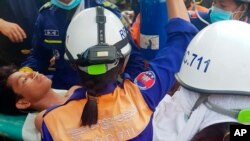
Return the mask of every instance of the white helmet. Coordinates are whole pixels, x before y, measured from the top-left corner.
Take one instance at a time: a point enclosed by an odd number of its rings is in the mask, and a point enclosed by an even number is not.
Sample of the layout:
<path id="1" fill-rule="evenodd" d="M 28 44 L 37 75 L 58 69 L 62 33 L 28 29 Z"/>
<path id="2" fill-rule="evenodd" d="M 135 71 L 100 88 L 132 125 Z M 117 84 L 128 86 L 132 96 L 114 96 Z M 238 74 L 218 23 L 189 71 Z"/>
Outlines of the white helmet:
<path id="1" fill-rule="evenodd" d="M 205 28 L 196 35 L 189 45 L 186 52 L 180 71 L 176 74 L 176 78 L 179 83 L 183 86 L 190 90 L 202 93 L 225 94 L 231 94 L 250 95 L 250 25 L 246 23 L 240 21 L 232 20 L 227 21 L 223 21 L 216 23 L 212 24 Z"/>
<path id="2" fill-rule="evenodd" d="M 89 8 L 82 11 L 77 15 L 73 18 L 68 28 L 66 38 L 66 52 L 64 57 L 72 63 L 77 65 L 80 70 L 85 72 L 91 75 L 96 75 L 103 74 L 115 67 L 119 65 L 119 60 L 123 58 L 127 60 L 131 51 L 131 47 L 128 41 L 127 33 L 126 29 L 120 20 L 115 14 L 108 10 L 101 7 L 96 7 L 92 8 Z"/>

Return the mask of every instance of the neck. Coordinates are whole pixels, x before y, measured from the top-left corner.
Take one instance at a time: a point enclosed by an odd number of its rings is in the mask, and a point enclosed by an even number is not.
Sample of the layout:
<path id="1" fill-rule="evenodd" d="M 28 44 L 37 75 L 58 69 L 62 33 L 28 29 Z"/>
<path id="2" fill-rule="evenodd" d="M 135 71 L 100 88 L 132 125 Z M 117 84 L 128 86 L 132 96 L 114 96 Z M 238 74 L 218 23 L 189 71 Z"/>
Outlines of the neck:
<path id="1" fill-rule="evenodd" d="M 40 100 L 34 103 L 32 103 L 32 108 L 37 110 L 40 111 L 44 110 L 54 105 L 61 104 L 63 104 L 67 99 L 63 96 L 61 96 L 51 89 L 40 99 Z"/>

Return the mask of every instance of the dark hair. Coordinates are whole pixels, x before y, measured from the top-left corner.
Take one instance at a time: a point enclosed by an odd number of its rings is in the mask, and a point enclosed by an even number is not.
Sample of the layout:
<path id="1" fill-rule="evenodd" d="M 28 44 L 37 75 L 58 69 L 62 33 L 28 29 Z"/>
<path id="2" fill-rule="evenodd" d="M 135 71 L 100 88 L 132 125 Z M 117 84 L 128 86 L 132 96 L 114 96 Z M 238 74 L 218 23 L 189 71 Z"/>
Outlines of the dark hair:
<path id="1" fill-rule="evenodd" d="M 4 66 L 0 67 L 0 113 L 11 115 L 15 115 L 24 114 L 18 110 L 15 105 L 16 105 L 16 101 L 18 97 L 12 89 L 8 86 L 7 85 L 7 80 L 9 76 L 13 73 L 17 71 L 17 66 L 13 65 L 7 65 L 9 66 Z"/>
<path id="2" fill-rule="evenodd" d="M 87 125 L 90 126 L 97 123 L 98 117 L 98 105 L 97 107 L 98 101 L 98 92 L 99 92 L 106 88 L 109 83 L 110 85 L 110 82 L 116 82 L 119 74 L 120 74 L 124 61 L 124 59 L 121 59 L 116 67 L 108 71 L 107 73 L 99 75 L 90 75 L 86 73 L 79 70 L 79 74 L 83 82 L 81 83 L 82 85 L 86 90 L 87 94 L 86 93 L 87 102 L 84 106 L 81 118 L 82 125 L 85 126 Z"/>
<path id="3" fill-rule="evenodd" d="M 168 93 L 169 93 L 170 96 L 173 96 L 176 91 L 178 91 L 179 87 L 180 87 L 180 83 L 177 81 L 175 81 L 175 82 L 171 88 Z"/>
<path id="4" fill-rule="evenodd" d="M 242 4 L 246 4 L 247 6 L 246 13 L 245 11 L 244 15 L 241 16 L 239 20 L 244 21 L 247 16 L 249 19 L 250 15 L 250 3 L 249 2 L 245 2 L 241 0 L 234 0 L 237 6 L 240 6 Z"/>
<path id="5" fill-rule="evenodd" d="M 229 141 L 230 131 L 230 125 L 236 125 L 240 123 L 230 122 L 222 122 L 224 123 L 219 123 L 211 125 L 203 129 L 194 136 L 191 141 Z M 190 130 L 192 130 L 191 128 Z"/>
<path id="6" fill-rule="evenodd" d="M 2 86 L 2 84 L 6 85 L 7 84 L 7 80 L 9 76 L 13 73 L 17 71 L 17 66 L 13 65 L 15 64 L 10 64 L 12 65 L 2 66 L 0 68 L 0 82 Z"/>
<path id="7" fill-rule="evenodd" d="M 250 18 L 250 3 L 247 3 L 247 8 L 245 16 L 248 16 L 246 17 Z M 244 18 L 245 18 L 245 17 L 244 16 Z"/>
<path id="8" fill-rule="evenodd" d="M 237 0 L 234 0 L 237 6 L 241 6 L 240 5 L 245 3 Z"/>

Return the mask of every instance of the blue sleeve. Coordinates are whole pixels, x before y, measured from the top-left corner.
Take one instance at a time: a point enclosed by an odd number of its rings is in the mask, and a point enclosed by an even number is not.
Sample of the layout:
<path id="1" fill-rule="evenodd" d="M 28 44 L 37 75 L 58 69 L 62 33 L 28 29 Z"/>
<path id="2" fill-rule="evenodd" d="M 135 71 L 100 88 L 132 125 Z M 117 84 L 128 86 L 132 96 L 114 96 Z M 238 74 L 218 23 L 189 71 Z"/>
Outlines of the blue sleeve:
<path id="1" fill-rule="evenodd" d="M 151 81 L 144 83 L 147 86 L 151 85 L 151 87 L 144 89 L 140 88 L 140 85 L 139 87 L 143 95 L 145 100 L 148 104 L 150 108 L 154 111 L 156 107 L 161 100 L 167 93 L 175 82 L 175 76 L 174 78 L 175 73 L 179 71 L 184 55 L 184 54 L 189 43 L 198 31 L 192 24 L 184 20 L 179 18 L 174 18 L 176 19 L 171 19 L 168 23 L 166 27 L 166 30 L 168 35 L 168 39 L 166 45 L 156 56 L 150 63 L 149 70 L 147 74 L 149 77 Z M 140 79 L 137 75 L 137 77 L 135 80 Z M 144 77 L 143 81 L 144 80 L 148 80 Z"/>
<path id="2" fill-rule="evenodd" d="M 31 53 L 27 59 L 22 63 L 22 66 L 26 66 L 31 67 L 31 68 L 40 72 L 44 73 L 46 72 L 49 65 L 49 60 L 51 59 L 52 55 L 51 51 L 43 46 L 44 34 L 43 21 L 44 23 L 43 15 L 39 14 L 39 15 L 35 24 L 35 28 L 32 41 L 32 46 Z"/>
<path id="3" fill-rule="evenodd" d="M 129 59 L 126 66 L 124 73 L 124 75 L 130 75 L 125 77 L 129 77 L 132 81 L 140 72 L 143 72 L 145 67 L 144 68 L 145 64 L 144 66 L 144 60 L 139 50 L 139 49 L 133 40 L 131 36 L 128 36 L 129 38 L 130 43 L 132 48 Z"/>
<path id="4" fill-rule="evenodd" d="M 48 130 L 48 129 L 45 123 L 43 121 L 42 126 L 42 141 L 53 141 L 52 137 L 49 131 Z"/>

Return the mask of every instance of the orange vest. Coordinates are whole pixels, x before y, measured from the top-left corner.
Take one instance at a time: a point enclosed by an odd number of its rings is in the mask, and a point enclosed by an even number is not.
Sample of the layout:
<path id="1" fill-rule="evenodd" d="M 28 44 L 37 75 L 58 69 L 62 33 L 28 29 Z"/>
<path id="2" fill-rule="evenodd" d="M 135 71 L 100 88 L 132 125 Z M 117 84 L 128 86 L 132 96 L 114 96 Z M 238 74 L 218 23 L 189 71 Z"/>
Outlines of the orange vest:
<path id="1" fill-rule="evenodd" d="M 114 140 L 128 140 L 133 138 L 137 136 L 145 129 L 149 122 L 152 115 L 152 111 L 150 110 L 141 93 L 137 86 L 130 81 L 126 79 L 124 83 L 124 88 L 117 87 L 112 93 L 106 94 L 98 97 L 98 123 L 89 127 L 80 125 L 80 120 L 83 108 L 87 99 L 73 100 L 66 104 L 54 109 L 46 114 L 44 117 L 44 121 L 54 141 L 70 141 L 74 140 L 78 141 L 105 140 L 111 141 Z"/>

